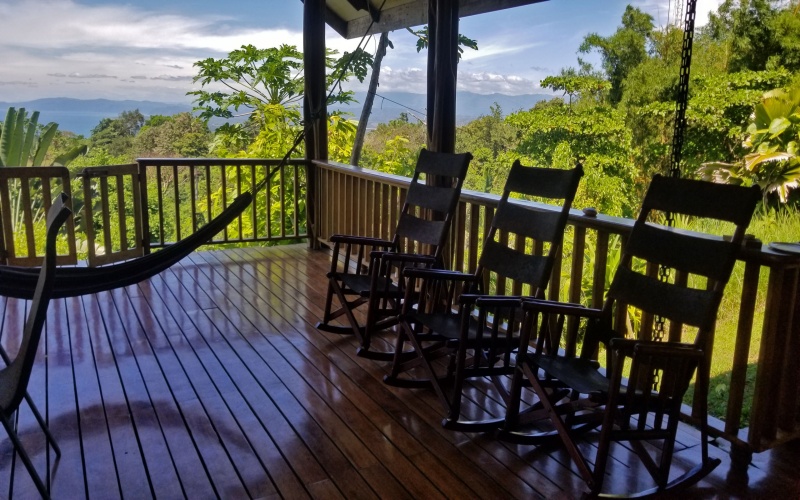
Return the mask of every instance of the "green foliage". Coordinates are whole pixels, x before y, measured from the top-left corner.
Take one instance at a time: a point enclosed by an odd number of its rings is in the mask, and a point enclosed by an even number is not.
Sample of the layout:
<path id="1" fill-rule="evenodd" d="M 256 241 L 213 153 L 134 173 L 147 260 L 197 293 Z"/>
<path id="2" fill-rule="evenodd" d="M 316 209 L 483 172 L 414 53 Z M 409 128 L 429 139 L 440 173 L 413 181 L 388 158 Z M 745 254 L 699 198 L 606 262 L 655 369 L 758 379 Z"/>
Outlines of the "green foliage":
<path id="1" fill-rule="evenodd" d="M 586 172 L 575 202 L 575 206 L 593 206 L 605 214 L 631 216 L 637 201 L 633 198 L 635 175 L 631 132 L 625 125 L 624 116 L 621 111 L 608 105 L 598 104 L 569 107 L 560 100 L 555 100 L 541 104 L 528 111 L 513 113 L 506 120 L 520 131 L 520 140 L 517 152 L 532 159 L 533 164 L 569 168 L 580 158 Z"/>
<path id="2" fill-rule="evenodd" d="M 456 151 L 463 152 L 471 152 L 473 156 L 464 185 L 465 188 L 478 191 L 499 193 L 503 188 L 505 173 L 513 162 L 513 158 L 509 160 L 509 153 L 514 150 L 517 142 L 517 132 L 515 128 L 504 120 L 500 106 L 496 103 L 490 107 L 490 114 L 482 116 L 464 126 L 458 128 L 456 136 Z"/>
<path id="3" fill-rule="evenodd" d="M 304 88 L 304 79 L 302 75 L 302 54 L 295 46 L 287 45 L 263 49 L 259 49 L 252 45 L 244 45 L 239 49 L 230 52 L 227 57 L 218 59 L 208 58 L 195 63 L 198 72 L 193 81 L 201 83 L 201 89 L 186 93 L 195 97 L 196 109 L 200 111 L 200 116 L 206 120 L 212 117 L 232 118 L 242 107 L 249 113 L 254 113 L 264 106 L 296 106 L 301 99 Z M 329 50 L 325 62 L 329 70 L 328 87 L 332 86 L 337 77 L 342 76 L 344 80 L 354 75 L 362 81 L 372 60 L 371 56 L 362 50 L 351 54 L 347 53 L 341 58 L 334 58 L 336 51 Z M 329 104 L 352 102 L 352 92 L 342 90 L 340 86 L 337 92 L 332 93 Z M 352 60 L 350 68 L 342 74 L 344 66 Z M 222 88 L 226 90 L 207 90 Z"/>
<path id="4" fill-rule="evenodd" d="M 608 37 L 603 37 L 595 33 L 587 34 L 578 51 L 585 54 L 597 49 L 602 58 L 602 65 L 611 85 L 609 98 L 612 103 L 617 103 L 621 100 L 623 82 L 631 70 L 646 60 L 648 56 L 648 47 L 654 27 L 652 16 L 643 12 L 637 8 L 628 5 L 622 17 L 622 24 L 614 34 Z"/>
<path id="5" fill-rule="evenodd" d="M 789 90 L 777 89 L 765 93 L 759 103 L 755 106 L 743 146 L 750 151 L 741 162 L 732 163 L 712 162 L 704 164 L 701 172 L 706 177 L 717 181 L 738 184 L 746 183 L 759 185 L 766 196 L 775 192 L 782 203 L 787 203 L 789 190 L 797 187 L 800 179 L 800 158 L 798 158 L 798 141 L 800 137 L 800 86 Z"/>
<path id="6" fill-rule="evenodd" d="M 407 115 L 403 114 L 399 119 L 393 120 L 386 124 L 379 124 L 375 130 L 369 133 L 366 139 L 361 165 L 367 168 L 404 176 L 403 172 L 412 172 L 420 149 L 426 144 L 426 126 L 420 122 L 410 122 Z"/>
<path id="7" fill-rule="evenodd" d="M 190 158 L 207 156 L 212 135 L 204 121 L 187 112 L 169 116 L 157 115 L 149 118 L 138 134 L 134 138 L 132 146 L 132 156 L 136 158 L 150 158 L 154 157 L 169 158 L 177 157 Z"/>
<path id="8" fill-rule="evenodd" d="M 572 104 L 573 100 L 583 97 L 590 98 L 600 101 L 605 94 L 611 89 L 611 83 L 596 75 L 580 74 L 576 72 L 574 68 L 562 69 L 559 76 L 548 76 L 540 82 L 541 88 L 549 88 L 556 92 L 561 91 L 564 95 L 569 96 L 569 103 Z"/>
<path id="9" fill-rule="evenodd" d="M 137 109 L 132 111 L 124 111 L 116 118 L 104 118 L 99 123 L 91 132 L 90 139 L 90 144 L 91 148 L 104 148 L 113 156 L 127 155 L 130 159 L 127 161 L 132 161 L 131 149 L 133 145 L 134 138 L 140 130 L 145 122 L 143 114 Z"/>
<path id="10" fill-rule="evenodd" d="M 428 26 L 425 26 L 417 31 L 410 28 L 406 28 L 408 32 L 416 36 L 417 38 L 416 46 L 417 52 L 421 52 L 423 49 L 427 49 L 429 45 L 429 35 Z M 465 47 L 475 50 L 478 50 L 478 45 L 477 41 L 459 33 L 458 38 L 458 58 L 461 59 Z"/>
<path id="11" fill-rule="evenodd" d="M 58 124 L 53 122 L 43 127 L 38 126 L 39 111 L 34 111 L 29 119 L 24 108 L 17 110 L 11 106 L 7 111 L 5 119 L 0 128 L 0 167 L 7 166 L 44 166 L 50 147 L 57 132 Z M 67 165 L 76 158 L 86 152 L 86 145 L 76 145 L 52 159 L 47 165 Z"/>
<path id="12" fill-rule="evenodd" d="M 724 42 L 728 49 L 727 67 L 729 71 L 734 72 L 745 70 L 763 70 L 768 68 L 770 59 L 774 59 L 779 51 L 779 46 L 776 42 L 772 26 L 775 20 L 776 10 L 773 6 L 776 2 L 769 0 L 726 0 L 721 3 L 716 13 L 711 13 L 706 31 L 712 38 Z"/>

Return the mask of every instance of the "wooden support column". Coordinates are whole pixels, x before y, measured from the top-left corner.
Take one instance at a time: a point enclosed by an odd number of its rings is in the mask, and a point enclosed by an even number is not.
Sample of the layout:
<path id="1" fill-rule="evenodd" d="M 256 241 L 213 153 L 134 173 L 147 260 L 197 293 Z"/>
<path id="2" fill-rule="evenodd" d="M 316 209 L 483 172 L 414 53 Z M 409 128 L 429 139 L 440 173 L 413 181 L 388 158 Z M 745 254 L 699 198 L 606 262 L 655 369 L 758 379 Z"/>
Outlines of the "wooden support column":
<path id="1" fill-rule="evenodd" d="M 428 148 L 433 151 L 444 152 L 455 152 L 456 106 L 456 93 L 458 50 L 458 0 L 429 0 L 429 46 L 428 50 L 427 105 Z"/>
<path id="2" fill-rule="evenodd" d="M 326 5 L 325 0 L 304 0 L 304 25 L 303 29 L 305 85 L 304 105 L 305 137 L 305 156 L 307 163 L 307 194 L 306 207 L 309 241 L 309 246 L 316 249 L 319 245 L 317 240 L 316 221 L 318 221 L 316 183 L 316 169 L 311 160 L 328 160 L 328 147 L 325 64 L 325 15 Z"/>

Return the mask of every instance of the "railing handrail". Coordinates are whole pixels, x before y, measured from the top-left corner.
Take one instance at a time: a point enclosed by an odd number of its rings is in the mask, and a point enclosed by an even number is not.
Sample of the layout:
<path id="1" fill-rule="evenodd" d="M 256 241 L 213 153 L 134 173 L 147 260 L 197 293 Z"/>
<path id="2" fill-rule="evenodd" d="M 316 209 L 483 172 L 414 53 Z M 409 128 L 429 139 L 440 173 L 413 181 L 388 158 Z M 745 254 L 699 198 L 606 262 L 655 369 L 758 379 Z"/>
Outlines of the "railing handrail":
<path id="1" fill-rule="evenodd" d="M 602 214 L 599 213 L 595 216 L 587 216 L 581 209 L 572 208 L 567 222 L 571 225 L 623 235 L 627 235 L 632 230 L 634 223 L 633 219 Z M 743 248 L 738 260 L 752 262 L 764 266 L 790 268 L 795 266 L 800 267 L 800 256 L 776 251 L 771 249 L 766 243 L 759 248 L 754 246 Z M 332 161 L 313 161 L 315 165 L 328 169 L 341 171 L 358 178 L 376 181 L 400 188 L 408 188 L 411 178 L 382 172 Z M 496 207 L 500 199 L 499 195 L 463 189 L 461 193 L 461 202 L 483 205 L 489 207 Z M 558 207 L 543 203 L 525 200 L 516 199 L 512 201 L 543 211 L 559 211 Z"/>
<path id="2" fill-rule="evenodd" d="M 185 166 L 189 165 L 202 166 L 213 165 L 211 166 L 262 165 L 279 165 L 284 160 L 277 158 L 139 158 L 135 161 L 142 166 Z M 289 165 L 303 165 L 308 162 L 303 159 L 288 159 L 285 163 Z"/>

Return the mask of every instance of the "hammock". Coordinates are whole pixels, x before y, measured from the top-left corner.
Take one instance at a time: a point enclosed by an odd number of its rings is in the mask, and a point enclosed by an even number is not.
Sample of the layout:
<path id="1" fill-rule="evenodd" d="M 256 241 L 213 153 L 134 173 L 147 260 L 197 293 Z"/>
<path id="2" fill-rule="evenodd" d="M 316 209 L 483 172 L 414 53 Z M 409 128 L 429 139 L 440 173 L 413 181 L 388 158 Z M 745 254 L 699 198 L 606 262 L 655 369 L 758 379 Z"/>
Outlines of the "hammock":
<path id="1" fill-rule="evenodd" d="M 245 192 L 237 197 L 226 209 L 204 226 L 191 235 L 156 252 L 127 261 L 96 268 L 78 267 L 60 267 L 55 269 L 53 298 L 63 298 L 95 293 L 135 284 L 151 277 L 170 267 L 207 242 L 241 214 L 254 198 L 250 192 Z M 40 272 L 39 268 L 31 268 L 12 266 L 0 266 L 0 296 L 28 299 L 32 298 Z"/>

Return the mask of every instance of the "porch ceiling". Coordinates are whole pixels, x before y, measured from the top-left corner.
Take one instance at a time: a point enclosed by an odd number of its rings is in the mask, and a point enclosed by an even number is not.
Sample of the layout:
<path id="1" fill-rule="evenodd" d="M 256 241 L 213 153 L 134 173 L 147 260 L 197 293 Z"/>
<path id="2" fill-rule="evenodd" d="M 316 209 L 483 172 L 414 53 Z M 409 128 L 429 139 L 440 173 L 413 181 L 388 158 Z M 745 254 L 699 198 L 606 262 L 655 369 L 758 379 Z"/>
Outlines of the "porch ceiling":
<path id="1" fill-rule="evenodd" d="M 366 33 L 371 34 L 420 25 L 427 24 L 428 0 L 326 0 L 326 22 L 342 36 L 349 39 L 360 37 Z M 464 17 L 542 2 L 547 0 L 461 0 L 459 8 L 460 17 Z M 375 23 L 369 28 L 374 15 Z"/>

